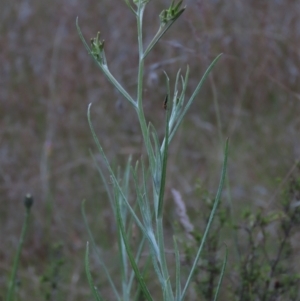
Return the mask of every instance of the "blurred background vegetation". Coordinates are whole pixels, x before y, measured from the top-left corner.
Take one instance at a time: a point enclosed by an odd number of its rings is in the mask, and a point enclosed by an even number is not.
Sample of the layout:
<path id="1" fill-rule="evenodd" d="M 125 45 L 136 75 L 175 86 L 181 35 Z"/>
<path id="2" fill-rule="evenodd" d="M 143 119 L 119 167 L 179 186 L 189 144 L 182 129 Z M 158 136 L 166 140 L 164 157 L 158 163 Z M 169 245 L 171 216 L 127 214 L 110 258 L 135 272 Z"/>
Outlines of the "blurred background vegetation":
<path id="1" fill-rule="evenodd" d="M 35 198 L 32 220 L 21 258 L 19 294 L 21 300 L 39 300 L 50 290 L 56 290 L 63 300 L 82 300 L 90 295 L 83 268 L 83 254 L 87 237 L 80 211 L 81 200 L 87 199 L 87 214 L 96 239 L 113 271 L 117 270 L 112 250 L 116 251 L 115 226 L 102 183 L 88 150 L 96 151 L 86 119 L 87 106 L 91 101 L 94 125 L 110 159 L 117 164 L 123 164 L 129 155 L 139 158 L 143 151 L 138 122 L 132 109 L 112 87 L 97 68 L 79 40 L 75 25 L 76 16 L 87 41 L 100 30 L 105 42 L 107 58 L 112 73 L 134 95 L 137 71 L 137 48 L 135 19 L 122 0 L 100 1 L 56 0 L 50 1 L 21 0 L 0 2 L 0 67 L 0 230 L 1 234 L 0 255 L 0 292 L 5 292 L 9 273 L 24 216 L 22 201 L 25 194 L 31 192 Z M 170 189 L 174 187 L 180 191 L 190 213 L 203 207 L 195 188 L 199 184 L 212 194 L 216 191 L 223 157 L 223 145 L 220 132 L 231 141 L 228 173 L 231 190 L 225 189 L 222 200 L 225 207 L 231 194 L 234 218 L 238 221 L 243 207 L 268 211 L 276 208 L 276 201 L 279 194 L 278 179 L 285 179 L 292 171 L 300 155 L 300 76 L 300 2 L 295 0 L 252 1 L 188 0 L 186 11 L 154 49 L 146 63 L 144 102 L 146 115 L 158 128 L 161 134 L 164 130 L 164 112 L 162 105 L 166 92 L 163 70 L 167 72 L 173 82 L 179 68 L 185 71 L 188 64 L 191 70 L 189 92 L 194 88 L 208 65 L 219 53 L 223 54 L 193 106 L 171 146 L 166 205 L 168 209 L 166 229 L 172 230 L 171 219 L 176 217 Z M 167 0 L 158 1 L 152 0 L 146 9 L 144 38 L 146 45 L 159 27 L 159 12 L 170 4 Z M 99 287 L 107 285 L 101 282 L 101 268 L 95 263 L 95 274 L 99 276 Z M 221 117 L 221 125 L 217 120 L 218 109 Z M 197 221 L 197 215 L 192 216 L 192 220 Z M 54 285 L 52 279 L 58 279 Z"/>

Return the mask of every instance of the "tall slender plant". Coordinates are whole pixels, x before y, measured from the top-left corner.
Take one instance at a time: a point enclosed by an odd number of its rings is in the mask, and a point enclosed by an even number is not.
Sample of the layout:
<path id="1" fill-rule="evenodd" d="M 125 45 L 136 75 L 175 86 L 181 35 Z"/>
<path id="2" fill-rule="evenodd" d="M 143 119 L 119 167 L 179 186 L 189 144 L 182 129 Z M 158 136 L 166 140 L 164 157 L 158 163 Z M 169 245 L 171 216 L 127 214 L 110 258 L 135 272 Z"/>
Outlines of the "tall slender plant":
<path id="1" fill-rule="evenodd" d="M 8 289 L 6 299 L 6 301 L 11 301 L 15 300 L 15 291 L 17 276 L 17 272 L 18 270 L 21 253 L 26 235 L 28 229 L 30 218 L 30 214 L 33 203 L 33 198 L 31 194 L 26 194 L 25 198 L 24 199 L 24 205 L 26 209 L 26 213 L 24 222 L 22 228 L 20 239 L 18 245 L 17 252 L 15 256 L 14 263 L 13 261 L 11 276 L 8 285 Z"/>
<path id="2" fill-rule="evenodd" d="M 115 300 L 122 301 L 138 300 L 140 294 L 137 292 L 133 293 L 133 284 L 135 279 L 138 283 L 140 292 L 146 300 L 150 301 L 154 299 L 144 278 L 144 273 L 141 269 L 140 264 L 141 254 L 147 241 L 151 261 L 161 289 L 163 300 L 172 301 L 179 301 L 184 300 L 191 281 L 220 200 L 226 172 L 228 147 L 228 143 L 226 142 L 224 160 L 220 182 L 214 205 L 193 265 L 186 280 L 182 279 L 180 264 L 180 256 L 175 236 L 174 241 L 175 265 L 176 269 L 174 284 L 167 264 L 164 240 L 163 217 L 164 199 L 168 158 L 168 148 L 184 117 L 196 98 L 205 80 L 221 55 L 217 56 L 209 66 L 189 99 L 186 101 L 186 92 L 189 76 L 189 67 L 184 75 L 178 70 L 173 91 L 171 92 L 169 77 L 165 73 L 166 81 L 166 97 L 164 105 L 166 111 L 165 124 L 165 138 L 160 143 L 155 127 L 145 119 L 143 107 L 143 93 L 144 63 L 147 56 L 160 39 L 185 10 L 180 0 L 177 4 L 173 0 L 170 6 L 162 11 L 159 16 L 160 24 L 157 32 L 147 47 L 144 50 L 143 35 L 143 17 L 146 6 L 150 0 L 125 0 L 126 4 L 136 17 L 139 59 L 138 64 L 137 89 L 136 97 L 131 96 L 112 74 L 105 56 L 105 44 L 98 33 L 89 46 L 84 38 L 80 29 L 77 18 L 76 24 L 79 35 L 88 52 L 107 78 L 131 105 L 137 114 L 145 147 L 148 163 L 144 164 L 143 160 L 134 164 L 129 160 L 122 178 L 119 172 L 114 171 L 95 132 L 91 119 L 91 103 L 88 108 L 88 121 L 93 137 L 110 176 L 108 181 L 99 167 L 99 170 L 107 190 L 108 196 L 111 203 L 118 227 L 121 277 L 122 279 L 121 292 L 118 291 L 115 284 L 99 254 L 99 258 L 115 296 Z M 89 259 L 89 244 L 87 244 L 85 260 L 86 271 L 89 284 L 96 300 L 105 300 L 95 286 L 90 270 Z M 129 227 L 132 223 L 136 223 L 142 234 L 137 250 L 133 250 L 130 244 L 130 234 Z M 129 188 L 130 177 L 133 182 L 136 194 L 136 204 L 131 204 L 129 200 Z M 225 255 L 224 267 L 217 290 L 215 300 L 219 291 L 220 285 L 226 262 Z M 83 202 L 82 210 L 85 222 L 87 223 Z M 94 239 L 89 229 L 91 241 L 94 245 Z M 151 191 L 148 190 L 151 183 Z"/>

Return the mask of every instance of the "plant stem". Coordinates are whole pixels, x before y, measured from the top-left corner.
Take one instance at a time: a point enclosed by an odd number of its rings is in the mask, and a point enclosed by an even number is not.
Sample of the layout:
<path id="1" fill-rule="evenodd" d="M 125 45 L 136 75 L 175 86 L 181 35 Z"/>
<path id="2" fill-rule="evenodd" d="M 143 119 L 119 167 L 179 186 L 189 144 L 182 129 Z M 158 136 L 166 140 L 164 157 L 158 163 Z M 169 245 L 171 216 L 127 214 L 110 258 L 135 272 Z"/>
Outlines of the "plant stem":
<path id="1" fill-rule="evenodd" d="M 24 242 L 25 237 L 27 232 L 29 222 L 30 212 L 30 208 L 26 208 L 26 211 L 25 220 L 23 224 L 20 238 L 16 255 L 14 260 L 12 272 L 9 282 L 9 284 L 7 296 L 6 301 L 10 301 L 14 300 L 14 293 L 16 280 L 16 276 L 18 268 L 21 252 Z"/>

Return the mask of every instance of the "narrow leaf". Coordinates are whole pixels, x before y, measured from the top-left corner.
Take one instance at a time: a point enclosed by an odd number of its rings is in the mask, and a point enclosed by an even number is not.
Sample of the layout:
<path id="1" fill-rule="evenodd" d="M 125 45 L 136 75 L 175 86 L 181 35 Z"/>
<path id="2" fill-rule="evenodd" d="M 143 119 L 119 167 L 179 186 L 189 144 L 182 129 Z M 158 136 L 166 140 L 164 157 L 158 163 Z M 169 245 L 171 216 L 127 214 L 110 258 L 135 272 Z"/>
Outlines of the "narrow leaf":
<path id="1" fill-rule="evenodd" d="M 208 67 L 193 93 L 183 110 L 183 112 L 179 115 L 176 123 L 170 134 L 170 141 L 172 140 L 178 128 L 182 121 L 188 110 L 192 104 L 194 102 L 195 98 L 199 92 L 205 81 L 212 69 L 220 58 L 222 54 L 219 54 Z"/>
<path id="2" fill-rule="evenodd" d="M 163 162 L 161 175 L 160 188 L 159 198 L 157 214 L 157 218 L 160 219 L 162 216 L 164 200 L 164 196 L 166 179 L 167 162 L 168 156 L 169 135 L 169 110 L 167 107 L 166 114 L 166 118 L 165 133 L 166 131 L 165 138 L 165 143 L 163 155 Z"/>
<path id="3" fill-rule="evenodd" d="M 175 260 L 176 268 L 175 272 L 176 276 L 176 282 L 175 301 L 180 301 L 181 293 L 181 281 L 180 264 L 180 256 L 178 247 L 177 243 L 176 238 L 177 237 L 173 236 L 174 245 L 175 255 Z"/>
<path id="4" fill-rule="evenodd" d="M 85 261 L 85 270 L 86 272 L 89 285 L 94 297 L 97 301 L 104 301 L 104 299 L 102 298 L 94 284 L 92 276 L 90 271 L 89 256 L 89 245 L 88 241 L 86 246 Z"/>
<path id="5" fill-rule="evenodd" d="M 168 30 L 179 17 L 184 11 L 186 7 L 183 7 L 176 15 L 175 17 L 162 27 L 160 27 L 158 31 L 152 40 L 149 44 L 143 55 L 143 59 L 145 59 L 152 49 L 162 37 Z"/>
<path id="6" fill-rule="evenodd" d="M 225 257 L 223 263 L 220 277 L 218 283 L 216 293 L 214 299 L 214 301 L 218 301 L 217 300 L 219 293 L 221 285 L 225 272 L 226 264 L 227 264 L 228 254 L 228 248 L 226 244 L 225 245 Z"/>
<path id="7" fill-rule="evenodd" d="M 110 204 L 113 210 L 114 210 L 113 202 L 113 198 L 111 192 L 108 181 L 107 181 L 103 172 L 100 166 L 91 150 L 90 149 L 90 154 L 93 160 L 97 170 L 105 187 L 106 192 L 108 196 Z"/>
<path id="8" fill-rule="evenodd" d="M 124 225 L 122 220 L 119 201 L 116 202 L 117 210 L 117 217 L 118 227 L 121 232 L 122 236 L 125 246 L 128 257 L 132 267 L 135 273 L 136 278 L 143 292 L 145 297 L 148 301 L 152 301 L 153 300 L 144 281 L 143 277 L 140 272 L 136 262 L 129 244 Z"/>
<path id="9" fill-rule="evenodd" d="M 120 186 L 116 177 L 107 158 L 103 149 L 96 134 L 91 121 L 91 117 L 90 112 L 91 104 L 89 104 L 87 113 L 88 121 L 92 135 L 98 149 L 98 150 L 103 158 L 105 164 L 109 172 L 121 195 L 123 200 L 126 204 L 130 212 L 133 216 L 135 220 L 135 221 L 143 233 L 145 233 L 145 230 L 143 225 L 130 205 Z"/>
<path id="10" fill-rule="evenodd" d="M 181 297 L 182 301 L 183 300 L 188 288 L 191 281 L 193 275 L 197 266 L 197 264 L 201 254 L 208 235 L 208 233 L 211 227 L 217 209 L 220 202 L 225 179 L 227 166 L 228 152 L 228 138 L 225 145 L 224 158 L 224 160 L 221 175 L 221 177 L 218 189 L 214 203 L 204 234 L 202 240 L 192 267 L 186 282 L 186 284 L 184 288 Z"/>
<path id="11" fill-rule="evenodd" d="M 91 55 L 93 59 L 98 66 L 102 71 L 106 77 L 115 87 L 129 102 L 135 109 L 137 109 L 137 105 L 136 103 L 123 87 L 110 72 L 107 65 L 105 64 L 101 64 L 93 54 L 89 46 L 84 38 L 80 28 L 79 26 L 78 17 L 76 19 L 76 25 L 79 36 L 82 42 L 87 50 L 89 55 Z"/>
<path id="12" fill-rule="evenodd" d="M 100 264 L 103 268 L 106 276 L 115 295 L 116 299 L 120 301 L 121 300 L 118 292 L 110 275 L 107 269 L 105 264 L 102 259 L 98 249 L 95 242 L 94 237 L 88 224 L 88 223 L 85 211 L 85 200 L 83 200 L 81 206 L 81 210 L 85 226 L 88 232 L 89 237 L 96 252 L 96 255 L 98 260 Z"/>

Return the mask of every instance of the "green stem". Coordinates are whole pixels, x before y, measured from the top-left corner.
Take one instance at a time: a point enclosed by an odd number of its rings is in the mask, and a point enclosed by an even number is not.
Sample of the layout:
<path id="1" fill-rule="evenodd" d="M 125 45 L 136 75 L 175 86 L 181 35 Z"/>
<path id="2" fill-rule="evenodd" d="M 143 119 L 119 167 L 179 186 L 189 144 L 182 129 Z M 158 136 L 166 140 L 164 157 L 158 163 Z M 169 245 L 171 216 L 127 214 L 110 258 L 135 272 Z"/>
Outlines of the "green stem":
<path id="1" fill-rule="evenodd" d="M 136 109 L 141 129 L 145 146 L 150 163 L 150 165 L 152 176 L 154 176 L 155 172 L 155 164 L 152 152 L 151 153 L 150 136 L 148 132 L 146 119 L 144 114 L 143 105 L 143 88 L 144 66 L 143 41 L 143 15 L 146 4 L 140 1 L 137 12 L 137 24 L 138 38 L 139 60 L 138 74 L 137 101 L 137 105 Z"/>
<path id="2" fill-rule="evenodd" d="M 144 64 L 143 53 L 143 34 L 142 30 L 143 22 L 143 15 L 145 7 L 145 5 L 140 2 L 138 8 L 137 17 L 137 21 L 138 41 L 139 59 L 138 80 L 137 98 L 138 106 L 138 110 L 143 111 L 142 101 L 143 87 Z"/>
<path id="3" fill-rule="evenodd" d="M 157 219 L 157 232 L 159 251 L 159 259 L 161 270 L 163 277 L 164 281 L 164 285 L 163 289 L 166 295 L 166 299 L 164 300 L 174 300 L 171 283 L 166 260 L 165 249 L 164 244 L 163 223 L 163 218 L 161 217 Z"/>
<path id="4" fill-rule="evenodd" d="M 10 301 L 14 300 L 14 293 L 16 280 L 16 276 L 18 268 L 21 252 L 24 242 L 25 236 L 27 232 L 29 222 L 30 212 L 30 208 L 26 208 L 26 212 L 25 221 L 24 221 L 19 242 L 17 251 L 16 256 L 14 260 L 12 272 L 9 282 L 9 284 L 7 296 L 6 301 Z"/>
<path id="5" fill-rule="evenodd" d="M 144 69 L 143 48 L 143 38 L 142 29 L 143 19 L 144 5 L 140 3 L 138 8 L 137 15 L 137 25 L 138 37 L 139 59 L 138 75 L 137 100 L 137 112 L 144 140 L 147 149 L 148 141 L 149 139 L 147 132 L 147 126 L 145 117 L 143 109 L 143 81 Z M 148 152 L 148 148 L 147 150 L 147 154 Z"/>

